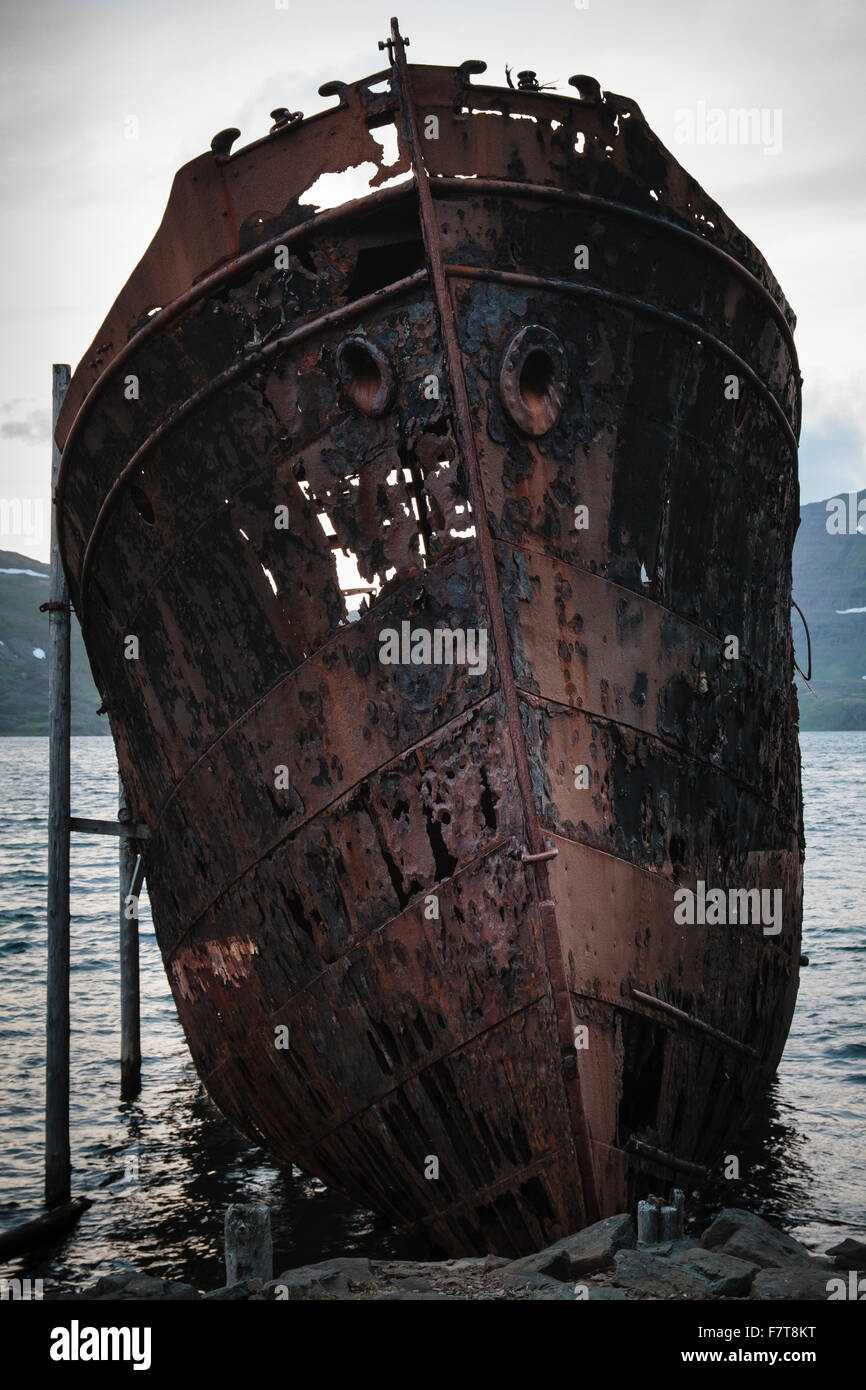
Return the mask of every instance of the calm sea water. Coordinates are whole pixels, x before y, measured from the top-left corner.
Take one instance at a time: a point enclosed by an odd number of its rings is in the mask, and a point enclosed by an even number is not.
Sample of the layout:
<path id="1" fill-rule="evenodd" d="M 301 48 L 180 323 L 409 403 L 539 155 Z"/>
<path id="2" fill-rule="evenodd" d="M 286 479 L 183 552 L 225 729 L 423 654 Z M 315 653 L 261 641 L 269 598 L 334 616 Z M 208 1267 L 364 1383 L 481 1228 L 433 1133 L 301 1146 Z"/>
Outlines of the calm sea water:
<path id="1" fill-rule="evenodd" d="M 277 1269 L 343 1252 L 424 1257 L 425 1248 L 242 1139 L 211 1105 L 192 1068 L 161 963 L 145 898 L 141 921 L 143 1091 L 134 1103 L 119 1100 L 119 1012 L 117 950 L 117 843 L 98 836 L 75 835 L 72 854 L 72 1109 L 73 1191 L 93 1197 L 95 1203 L 61 1247 L 15 1262 L 11 1268 L 70 1289 L 102 1273 L 133 1266 L 210 1288 L 223 1282 L 221 1244 L 224 1210 L 229 1201 L 263 1201 L 273 1208 Z M 815 733 L 802 736 L 807 851 L 804 944 L 811 965 L 803 971 L 796 1017 L 780 1070 L 760 1116 L 734 1150 L 741 1156 L 743 1178 L 706 1188 L 696 1215 L 702 1221 L 720 1204 L 747 1206 L 778 1218 L 816 1250 L 848 1235 L 866 1237 L 866 848 L 866 733 Z M 0 1229 L 40 1213 L 43 1178 L 44 1028 L 47 740 L 38 738 L 0 739 Z M 111 739 L 77 738 L 72 753 L 73 814 L 114 819 L 116 815 L 116 767 Z"/>

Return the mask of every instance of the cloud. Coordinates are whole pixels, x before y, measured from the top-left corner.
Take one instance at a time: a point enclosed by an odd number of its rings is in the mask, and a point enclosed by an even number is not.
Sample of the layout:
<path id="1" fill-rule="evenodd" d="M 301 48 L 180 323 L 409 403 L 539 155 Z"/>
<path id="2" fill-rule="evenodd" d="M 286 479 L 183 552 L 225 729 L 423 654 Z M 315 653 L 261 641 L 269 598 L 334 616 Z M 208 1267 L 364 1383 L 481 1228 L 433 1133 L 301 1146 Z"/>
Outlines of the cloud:
<path id="1" fill-rule="evenodd" d="M 24 403 L 20 401 L 13 401 L 0 409 L 0 413 L 6 418 L 0 420 L 0 438 L 31 443 L 45 444 L 50 439 L 51 425 L 50 411 L 43 407 L 33 407 L 25 411 L 19 409 Z"/>
<path id="2" fill-rule="evenodd" d="M 866 481 L 866 441 L 856 421 L 842 415 L 824 416 L 813 424 L 804 424 L 800 442 L 799 465 L 801 506 L 839 494 L 862 489 Z"/>

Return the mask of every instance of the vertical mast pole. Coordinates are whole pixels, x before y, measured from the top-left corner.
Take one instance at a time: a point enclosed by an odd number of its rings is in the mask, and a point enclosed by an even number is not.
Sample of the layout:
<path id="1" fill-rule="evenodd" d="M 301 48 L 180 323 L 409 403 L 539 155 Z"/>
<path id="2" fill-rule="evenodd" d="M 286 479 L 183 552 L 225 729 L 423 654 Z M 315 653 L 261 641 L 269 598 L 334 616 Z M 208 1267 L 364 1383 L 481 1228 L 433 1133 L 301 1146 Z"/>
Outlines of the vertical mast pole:
<path id="1" fill-rule="evenodd" d="M 70 863 L 70 609 L 68 591 L 59 551 L 55 497 L 61 454 L 52 436 L 50 589 L 48 605 L 49 743 L 49 774 L 47 930 L 45 1200 L 49 1207 L 69 1200 L 71 1177 L 69 1122 L 69 1082 L 70 1028 L 69 997 L 70 945 L 69 869 Z M 70 377 L 69 365 L 53 365 L 52 432 L 55 428 Z"/>
<path id="2" fill-rule="evenodd" d="M 141 1090 L 140 993 L 139 933 L 138 904 L 141 884 L 139 870 L 140 843 L 130 837 L 121 835 L 119 846 L 119 889 L 120 893 L 119 916 L 121 1063 L 121 1099 L 133 1099 Z M 122 777 L 118 777 L 119 802 L 118 821 L 128 824 L 132 819 Z"/>

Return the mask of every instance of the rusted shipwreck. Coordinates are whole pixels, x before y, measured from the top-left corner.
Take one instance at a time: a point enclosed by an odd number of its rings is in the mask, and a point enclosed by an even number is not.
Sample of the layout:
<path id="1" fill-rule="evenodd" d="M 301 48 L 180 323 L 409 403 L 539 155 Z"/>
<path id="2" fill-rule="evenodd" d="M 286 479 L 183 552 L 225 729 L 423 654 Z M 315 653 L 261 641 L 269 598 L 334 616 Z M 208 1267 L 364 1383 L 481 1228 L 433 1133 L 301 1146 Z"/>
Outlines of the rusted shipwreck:
<path id="1" fill-rule="evenodd" d="M 336 103 L 313 118 L 279 109 L 270 133 L 233 153 L 233 129 L 177 173 L 162 224 L 73 377 L 58 428 L 62 557 L 136 817 L 151 829 L 145 860 L 159 945 L 195 1064 L 215 1103 L 250 1137 L 401 1224 L 421 1223 L 444 1250 L 526 1252 L 708 1166 L 777 1066 L 793 1012 L 800 959 L 802 829 L 790 610 L 800 386 L 789 307 L 761 255 L 655 138 L 635 103 L 580 75 L 569 96 L 541 90 L 530 72 L 515 87 L 483 85 L 484 64 L 410 66 L 395 23 L 382 72 L 320 89 Z M 782 893 L 779 921 L 700 910 L 716 889 Z M 318 209 L 319 179 L 353 169 L 365 177 L 363 197 Z M 684 889 L 696 893 L 695 921 L 677 910 Z"/>

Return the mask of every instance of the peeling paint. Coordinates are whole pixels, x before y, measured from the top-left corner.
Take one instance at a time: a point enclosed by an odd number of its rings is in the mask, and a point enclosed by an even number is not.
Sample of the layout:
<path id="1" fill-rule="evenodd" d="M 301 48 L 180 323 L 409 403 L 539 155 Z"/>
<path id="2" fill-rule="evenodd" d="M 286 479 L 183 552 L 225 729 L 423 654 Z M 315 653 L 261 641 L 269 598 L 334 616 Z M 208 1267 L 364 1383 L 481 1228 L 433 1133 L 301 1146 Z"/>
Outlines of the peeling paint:
<path id="1" fill-rule="evenodd" d="M 145 861 L 157 935 L 194 1061 L 214 1100 L 247 1135 L 400 1223 L 424 1227 L 446 1252 L 533 1250 L 675 1178 L 648 1151 L 708 1165 L 777 1066 L 793 1010 L 799 965 L 803 833 L 790 627 L 790 558 L 798 511 L 799 378 L 789 308 L 761 255 L 659 143 L 634 104 L 581 77 L 579 98 L 479 83 L 480 66 L 404 68 L 392 34 L 393 67 L 358 82 L 326 85 L 338 104 L 310 119 L 279 112 L 269 135 L 233 152 L 225 140 L 177 173 L 162 226 L 76 371 L 60 421 L 62 556 L 136 819 L 152 828 Z M 750 925 L 690 928 L 673 924 L 673 893 L 696 882 L 783 890 L 783 932 L 772 940 Z M 471 680 L 455 665 L 382 665 L 379 634 L 402 623 L 488 633 L 487 671 Z M 310 190 L 364 165 L 360 201 L 315 213 Z M 735 359 L 746 383 L 736 418 L 720 384 Z M 416 141 L 419 118 L 437 117 L 439 139 Z M 139 377 L 139 400 L 127 402 L 120 385 L 127 372 Z M 574 1051 L 575 1022 L 588 1024 L 590 1047 Z M 139 636 L 140 661 L 123 657 L 128 633 Z M 739 636 L 740 659 L 724 657 L 726 634 Z M 285 1024 L 292 1046 L 277 1050 L 273 1030 Z M 428 1154 L 439 1157 L 440 1178 L 424 1178 Z M 575 245 L 588 247 L 588 268 L 575 269 Z"/>

